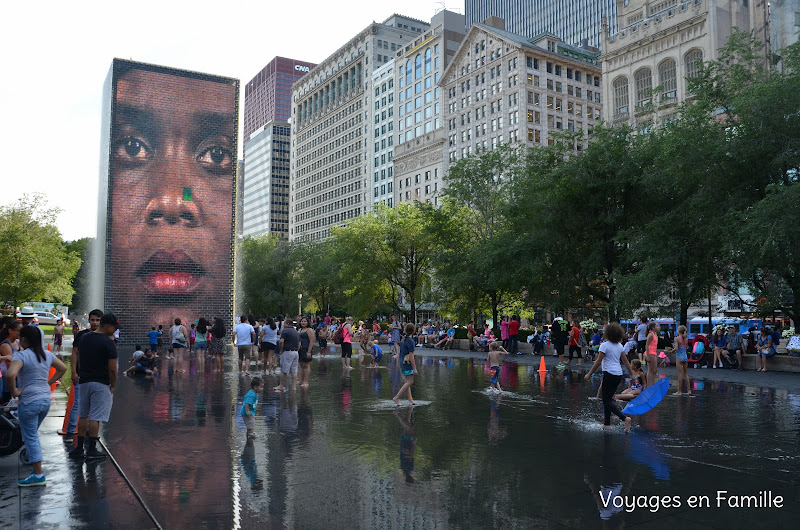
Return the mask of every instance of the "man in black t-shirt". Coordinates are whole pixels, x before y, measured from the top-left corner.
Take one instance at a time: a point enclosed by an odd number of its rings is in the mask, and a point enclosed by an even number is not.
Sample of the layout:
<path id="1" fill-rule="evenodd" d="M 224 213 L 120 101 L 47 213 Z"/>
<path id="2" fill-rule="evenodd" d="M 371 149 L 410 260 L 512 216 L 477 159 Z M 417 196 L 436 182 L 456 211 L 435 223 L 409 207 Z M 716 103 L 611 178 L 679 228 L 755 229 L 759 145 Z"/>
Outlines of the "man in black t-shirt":
<path id="1" fill-rule="evenodd" d="M 559 358 L 559 364 L 563 364 L 564 360 L 564 350 L 569 338 L 569 322 L 561 317 L 556 317 L 551 326 L 551 341 L 554 347 L 555 353 Z"/>
<path id="2" fill-rule="evenodd" d="M 94 309 L 89 313 L 88 318 L 89 328 L 81 330 L 73 336 L 72 354 L 71 361 L 71 369 L 73 389 L 73 404 L 71 409 L 66 412 L 69 416 L 68 426 L 65 439 L 65 443 L 72 443 L 77 427 L 80 395 L 79 388 L 79 382 L 77 370 L 78 346 L 80 340 L 85 334 L 96 331 L 99 326 L 103 311 L 99 309 Z"/>
<path id="3" fill-rule="evenodd" d="M 117 373 L 117 351 L 113 337 L 117 327 L 117 319 L 115 315 L 106 312 L 101 318 L 97 332 L 82 335 L 78 344 L 77 356 L 72 359 L 76 367 L 80 383 L 80 395 L 79 416 L 77 429 L 78 445 L 70 454 L 71 458 L 85 458 L 89 460 L 101 460 L 107 456 L 97 450 L 96 445 L 99 435 L 99 423 L 108 421 L 113 401 L 113 394 Z M 88 428 L 89 443 L 84 454 L 85 436 Z"/>

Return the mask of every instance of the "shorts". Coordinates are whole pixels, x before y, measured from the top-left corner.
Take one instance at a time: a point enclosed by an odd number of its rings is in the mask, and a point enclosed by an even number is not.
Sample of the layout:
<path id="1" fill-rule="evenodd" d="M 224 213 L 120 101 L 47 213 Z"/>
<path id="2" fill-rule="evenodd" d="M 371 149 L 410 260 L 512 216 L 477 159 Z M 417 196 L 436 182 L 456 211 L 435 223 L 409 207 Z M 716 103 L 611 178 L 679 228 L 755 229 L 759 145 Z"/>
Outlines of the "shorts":
<path id="1" fill-rule="evenodd" d="M 275 351 L 277 345 L 269 342 L 263 342 L 262 344 L 262 348 L 264 352 Z"/>
<path id="2" fill-rule="evenodd" d="M 281 355 L 280 359 L 281 373 L 284 374 L 297 374 L 298 368 L 298 361 L 299 356 L 297 351 L 284 351 Z"/>
<path id="3" fill-rule="evenodd" d="M 637 341 L 637 353 L 641 354 L 645 352 L 646 344 L 646 340 L 639 340 L 641 341 Z"/>
<path id="4" fill-rule="evenodd" d="M 78 389 L 80 394 L 79 405 L 79 418 L 86 418 L 90 421 L 100 421 L 107 422 L 109 418 L 113 402 L 113 396 L 108 385 L 98 382 L 85 382 L 80 384 Z"/>
<path id="5" fill-rule="evenodd" d="M 560 356 L 564 355 L 565 344 L 561 344 L 553 343 L 553 347 L 556 354 Z"/>
<path id="6" fill-rule="evenodd" d="M 342 351 L 341 357 L 344 358 L 351 358 L 352 356 L 352 343 L 347 342 L 343 342 L 341 345 Z"/>
<path id="7" fill-rule="evenodd" d="M 571 360 L 573 357 L 573 353 L 574 353 L 578 354 L 576 355 L 580 360 L 581 354 L 581 347 L 577 345 L 570 345 L 569 348 L 569 359 Z"/>
<path id="8" fill-rule="evenodd" d="M 318 342 L 321 350 L 327 348 L 327 339 L 319 339 Z"/>
<path id="9" fill-rule="evenodd" d="M 158 344 L 156 343 L 151 343 L 149 347 L 150 347 L 151 351 L 156 352 L 158 348 Z"/>
<path id="10" fill-rule="evenodd" d="M 245 426 L 248 431 L 253 431 L 254 429 L 254 416 L 252 415 L 242 415 L 242 418 Z"/>
<path id="11" fill-rule="evenodd" d="M 244 360 L 251 352 L 251 346 L 253 346 L 249 344 L 247 345 L 241 345 L 237 346 L 239 360 Z"/>
<path id="12" fill-rule="evenodd" d="M 224 352 L 224 342 L 222 338 L 212 337 L 211 342 L 211 348 L 213 353 L 221 356 Z"/>
<path id="13" fill-rule="evenodd" d="M 209 344 L 205 341 L 201 342 L 196 342 L 194 345 L 194 349 L 197 350 L 207 350 L 208 345 Z"/>
<path id="14" fill-rule="evenodd" d="M 402 369 L 401 371 L 404 376 L 409 376 L 414 374 L 414 370 L 412 369 Z"/>
<path id="15" fill-rule="evenodd" d="M 492 366 L 490 369 L 490 383 L 493 384 L 497 384 L 500 373 L 500 367 L 498 366 Z"/>
<path id="16" fill-rule="evenodd" d="M 187 346 L 186 344 L 174 343 L 172 343 L 172 349 L 186 348 Z"/>
<path id="17" fill-rule="evenodd" d="M 57 346 L 61 346 L 62 344 L 63 339 L 63 335 L 54 335 L 53 338 L 53 344 Z"/>

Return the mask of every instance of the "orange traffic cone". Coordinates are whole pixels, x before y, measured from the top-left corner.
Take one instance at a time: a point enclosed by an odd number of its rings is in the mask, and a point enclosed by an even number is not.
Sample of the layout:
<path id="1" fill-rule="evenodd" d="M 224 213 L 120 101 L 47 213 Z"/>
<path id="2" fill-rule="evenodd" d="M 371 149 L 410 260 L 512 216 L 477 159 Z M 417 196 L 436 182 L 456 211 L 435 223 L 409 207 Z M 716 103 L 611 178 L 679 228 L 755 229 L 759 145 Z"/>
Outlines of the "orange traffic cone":
<path id="1" fill-rule="evenodd" d="M 52 365 L 49 370 L 48 379 L 49 380 L 53 377 L 56 372 L 55 368 Z M 50 388 L 51 392 L 55 391 L 56 387 L 56 382 L 54 382 L 54 383 L 50 385 Z"/>
<path id="2" fill-rule="evenodd" d="M 71 410 L 74 404 L 75 391 L 74 384 L 71 386 L 65 413 L 63 424 L 61 429 L 57 431 L 57 434 L 62 435 L 66 435 L 68 427 Z"/>
<path id="3" fill-rule="evenodd" d="M 51 345 L 49 342 L 47 345 L 47 349 L 48 351 L 52 351 L 51 346 Z"/>
<path id="4" fill-rule="evenodd" d="M 546 368 L 545 359 L 544 355 L 541 356 L 540 365 L 538 371 L 538 372 L 543 373 L 548 372 L 548 369 Z"/>

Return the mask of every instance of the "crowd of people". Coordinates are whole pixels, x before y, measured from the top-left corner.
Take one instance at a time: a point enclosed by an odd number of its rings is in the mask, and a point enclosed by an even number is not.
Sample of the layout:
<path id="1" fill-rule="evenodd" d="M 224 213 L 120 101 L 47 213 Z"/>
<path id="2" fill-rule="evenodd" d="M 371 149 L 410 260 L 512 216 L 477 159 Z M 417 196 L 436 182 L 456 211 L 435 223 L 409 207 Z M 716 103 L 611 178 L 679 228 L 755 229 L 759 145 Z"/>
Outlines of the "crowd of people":
<path id="1" fill-rule="evenodd" d="M 454 348 L 457 325 L 447 322 L 402 323 L 394 314 L 386 325 L 327 315 L 323 317 L 278 315 L 259 318 L 241 314 L 230 334 L 240 375 L 250 377 L 250 389 L 239 412 L 245 419 L 249 437 L 253 437 L 252 418 L 266 376 L 280 375 L 274 390 L 281 392 L 308 388 L 315 344 L 321 357 L 333 355 L 332 348 L 338 346 L 343 375 L 352 370 L 353 344 L 359 344 L 362 367 L 379 367 L 383 356 L 382 343 L 387 343 L 405 380 L 392 399 L 399 406 L 403 398 L 413 405 L 412 389 L 417 371 L 415 349 L 425 347 L 440 349 Z M 767 371 L 766 360 L 774 353 L 778 340 L 772 330 L 752 330 L 744 336 L 733 326 L 718 326 L 710 338 L 700 334 L 688 340 L 686 326 L 661 331 L 659 324 L 645 319 L 627 332 L 617 323 L 609 323 L 602 328 L 557 317 L 551 325 L 528 335 L 534 354 L 557 356 L 562 369 L 576 360 L 579 365 L 585 360 L 592 363 L 585 377 L 588 381 L 596 371 L 603 372 L 598 397 L 604 405 L 604 427 L 608 428 L 614 414 L 630 429 L 630 418 L 621 411 L 618 403 L 632 400 L 659 379 L 658 368 L 670 361 L 664 352 L 674 353 L 678 377 L 677 395 L 692 393 L 687 368 L 706 349 L 713 368 L 725 367 L 742 369 L 744 354 L 755 353 L 758 357 L 758 371 Z M 51 352 L 30 308 L 23 308 L 21 320 L 4 317 L 0 331 L 0 369 L 3 375 L 2 403 L 7 404 L 16 398 L 17 417 L 33 471 L 19 486 L 45 485 L 38 429 L 50 409 L 50 387 L 69 369 L 59 358 L 65 332 L 61 321 L 54 327 Z M 68 456 L 73 459 L 100 460 L 107 456 L 97 448 L 100 424 L 109 420 L 118 368 L 117 344 L 119 321 L 114 315 L 95 309 L 88 313 L 84 330 L 74 320 L 71 365 L 74 403 L 68 414 L 65 441 L 74 444 Z M 224 320 L 217 318 L 185 322 L 177 316 L 168 327 L 155 323 L 143 341 L 148 347 L 137 346 L 124 375 L 155 375 L 166 360 L 178 375 L 186 372 L 187 363 L 194 359 L 201 371 L 207 359 L 217 371 L 224 371 L 228 333 Z M 502 355 L 522 355 L 519 349 L 520 317 L 515 315 L 501 317 L 498 338 L 487 323 L 477 329 L 473 321 L 465 329 L 470 350 L 486 349 L 490 387 L 501 393 L 499 378 Z M 631 378 L 629 387 L 618 393 L 618 388 L 623 379 L 623 365 Z"/>

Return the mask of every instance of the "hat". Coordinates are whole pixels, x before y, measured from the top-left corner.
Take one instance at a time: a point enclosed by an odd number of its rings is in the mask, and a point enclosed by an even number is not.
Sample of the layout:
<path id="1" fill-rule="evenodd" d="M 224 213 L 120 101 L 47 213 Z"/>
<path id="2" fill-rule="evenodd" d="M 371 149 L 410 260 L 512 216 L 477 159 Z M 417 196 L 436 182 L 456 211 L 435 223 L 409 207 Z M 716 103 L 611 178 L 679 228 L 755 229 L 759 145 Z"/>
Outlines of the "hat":
<path id="1" fill-rule="evenodd" d="M 23 318 L 34 318 L 36 315 L 32 307 L 27 306 L 22 308 L 20 316 Z"/>

